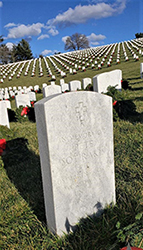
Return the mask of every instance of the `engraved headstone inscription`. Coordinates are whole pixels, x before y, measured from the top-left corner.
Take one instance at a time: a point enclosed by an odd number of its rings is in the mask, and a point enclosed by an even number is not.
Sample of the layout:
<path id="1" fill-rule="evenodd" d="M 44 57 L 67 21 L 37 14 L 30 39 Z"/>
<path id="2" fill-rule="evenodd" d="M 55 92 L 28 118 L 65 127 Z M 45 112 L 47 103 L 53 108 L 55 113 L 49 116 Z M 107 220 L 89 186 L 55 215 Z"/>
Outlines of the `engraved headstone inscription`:
<path id="1" fill-rule="evenodd" d="M 60 235 L 64 232 L 70 232 L 74 227 L 80 218 L 100 212 L 106 205 L 115 202 L 115 190 L 114 167 L 113 145 L 112 98 L 108 96 L 102 95 L 95 92 L 83 91 L 71 92 L 63 94 L 52 95 L 39 101 L 35 104 L 35 111 L 39 145 L 43 184 L 44 196 L 46 212 L 47 224 L 51 231 Z"/>

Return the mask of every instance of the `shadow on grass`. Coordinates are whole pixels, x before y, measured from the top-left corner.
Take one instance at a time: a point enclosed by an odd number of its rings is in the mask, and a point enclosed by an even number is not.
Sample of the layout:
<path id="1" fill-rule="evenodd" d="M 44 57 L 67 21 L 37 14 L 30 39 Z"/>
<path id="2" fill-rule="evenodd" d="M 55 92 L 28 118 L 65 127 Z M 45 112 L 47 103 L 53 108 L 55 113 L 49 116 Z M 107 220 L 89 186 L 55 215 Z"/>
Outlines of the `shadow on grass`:
<path id="1" fill-rule="evenodd" d="M 126 79 L 128 80 L 136 80 L 141 79 L 140 75 L 139 77 L 129 78 Z"/>
<path id="2" fill-rule="evenodd" d="M 45 217 L 44 200 L 43 195 L 42 182 L 40 164 L 40 159 L 38 155 L 31 151 L 27 148 L 28 143 L 27 139 L 21 138 L 17 138 L 12 140 L 7 141 L 6 146 L 6 150 L 4 151 L 4 155 L 2 155 L 3 162 L 9 178 L 18 190 L 20 194 L 26 201 L 30 206 L 40 221 L 45 223 L 46 221 Z"/>
<path id="3" fill-rule="evenodd" d="M 131 88 L 131 91 L 138 91 L 143 90 L 143 87 L 137 87 L 139 88 L 135 87 L 137 88 Z"/>
<path id="4" fill-rule="evenodd" d="M 133 101 L 134 100 L 136 99 L 131 99 L 129 100 L 117 101 L 116 105 L 114 106 L 114 110 L 112 111 L 116 111 L 112 114 L 114 114 L 114 121 L 118 120 L 119 117 L 121 120 L 128 121 L 132 123 L 133 123 L 133 124 L 138 122 L 143 123 L 143 120 L 142 113 L 138 113 L 136 110 L 136 106 Z"/>

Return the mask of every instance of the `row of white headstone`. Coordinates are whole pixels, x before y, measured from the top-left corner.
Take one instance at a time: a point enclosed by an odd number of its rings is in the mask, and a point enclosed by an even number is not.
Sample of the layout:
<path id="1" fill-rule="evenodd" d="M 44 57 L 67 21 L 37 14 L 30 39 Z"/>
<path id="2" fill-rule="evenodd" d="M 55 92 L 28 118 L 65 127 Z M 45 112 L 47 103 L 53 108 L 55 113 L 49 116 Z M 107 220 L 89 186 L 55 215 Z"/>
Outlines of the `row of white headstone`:
<path id="1" fill-rule="evenodd" d="M 51 231 L 61 236 L 64 232 L 68 233 L 74 231 L 76 223 L 81 218 L 95 214 L 99 215 L 108 204 L 115 204 L 116 200 L 115 189 L 114 150 L 113 143 L 113 123 L 112 98 L 108 96 L 100 94 L 102 85 L 104 85 L 103 90 L 107 88 L 106 84 L 110 85 L 117 80 L 119 89 L 121 88 L 122 71 L 116 70 L 98 75 L 93 79 L 94 92 L 88 91 L 74 91 L 64 94 L 53 94 L 41 100 L 35 104 L 36 123 L 37 127 L 41 166 L 45 205 L 47 224 Z M 49 87 L 45 85 L 44 89 Z M 50 86 L 56 86 L 54 84 Z"/>
<path id="2" fill-rule="evenodd" d="M 0 100 L 6 99 L 4 100 L 10 99 L 10 97 L 14 98 L 17 95 L 26 94 L 32 91 L 36 91 L 35 92 L 39 91 L 39 85 L 35 85 L 34 87 L 32 86 L 28 86 L 30 87 L 22 86 L 24 87 L 20 86 L 16 87 L 17 86 L 12 87 L 8 86 L 10 87 L 0 88 Z"/>
<path id="3" fill-rule="evenodd" d="M 26 94 L 20 94 L 15 96 L 15 102 L 16 108 L 20 108 L 18 107 L 22 106 L 24 107 L 27 106 L 31 107 L 31 101 L 36 101 L 36 97 L 35 92 L 29 92 Z M 0 103 L 0 125 L 7 126 L 9 129 L 10 127 L 8 115 L 8 109 L 11 109 L 11 102 L 8 100 L 1 100 Z"/>
<path id="4" fill-rule="evenodd" d="M 65 83 L 63 78 L 62 80 L 61 78 L 60 85 L 60 86 L 55 84 L 54 82 L 50 85 L 45 84 L 44 86 L 43 84 L 43 96 L 44 98 L 51 95 L 60 93 L 68 91 L 75 91 L 83 89 L 87 89 L 85 88 L 90 84 L 92 85 L 93 83 L 93 91 L 100 93 L 104 93 L 107 92 L 107 89 L 110 84 L 110 86 L 114 86 L 119 90 L 121 90 L 122 72 L 122 71 L 118 69 L 112 71 L 99 74 L 93 77 L 93 79 L 89 78 L 86 78 L 82 79 L 82 83 L 81 85 L 81 81 L 77 80 L 70 81 L 69 83 Z"/>
<path id="5" fill-rule="evenodd" d="M 122 71 L 120 70 L 112 70 L 114 71 L 107 72 L 97 75 L 93 78 L 93 91 L 100 93 L 104 93 L 107 92 L 107 88 L 109 85 L 114 86 L 116 86 L 117 89 L 121 90 Z M 52 96 L 52 95 L 61 93 L 67 91 L 67 90 L 73 92 L 71 91 L 81 90 L 81 82 L 78 80 L 73 80 L 75 81 L 71 81 L 67 84 L 61 81 L 61 85 L 56 85 L 53 81 L 51 85 L 43 84 L 43 97 Z M 36 101 L 36 97 L 35 92 L 29 91 L 28 92 L 26 87 L 23 89 L 27 92 L 23 93 L 22 91 L 22 87 L 20 85 L 17 90 L 14 87 L 13 91 L 19 91 L 18 92 L 18 93 L 15 97 L 15 102 L 16 108 L 19 108 L 19 106 L 31 106 L 31 101 Z M 90 84 L 92 84 L 92 79 L 90 78 L 85 78 L 82 80 L 83 88 L 84 89 Z M 0 125 L 4 125 L 6 120 L 7 127 L 8 126 L 9 128 L 9 123 L 7 124 L 7 118 L 2 118 L 4 117 L 6 112 L 5 113 L 4 111 L 2 115 L 2 108 L 1 109 L 0 120 L 2 120 L 5 122 L 0 121 Z M 3 105 L 2 107 L 4 107 L 4 102 L 6 107 L 7 108 L 11 108 L 10 101 L 2 101 L 1 100 L 0 105 Z M 5 94 L 7 93 L 9 96 L 8 92 L 8 88 L 5 89 Z M 10 93 L 11 89 L 9 86 L 9 91 Z"/>
<path id="6" fill-rule="evenodd" d="M 75 225 L 80 221 L 78 219 L 95 214 L 99 215 L 107 204 L 116 204 L 115 186 L 113 140 L 113 135 L 112 98 L 108 96 L 99 94 L 107 88 L 106 83 L 117 83 L 119 91 L 121 87 L 122 71 L 116 70 L 98 75 L 93 79 L 94 90 L 98 92 L 78 91 L 80 92 L 73 91 L 64 95 L 61 94 L 49 96 L 36 103 L 35 107 L 36 121 L 40 154 L 41 167 L 44 193 L 46 217 L 48 226 L 51 231 L 60 235 L 74 231 L 76 229 Z M 143 72 L 143 62 L 141 65 L 141 72 Z M 80 87 L 79 82 L 76 87 Z"/>
<path id="7" fill-rule="evenodd" d="M 56 61 L 59 61 L 62 66 L 63 67 L 67 70 L 71 72 L 71 70 L 73 74 L 76 73 L 76 70 L 82 69 L 82 70 L 86 69 L 83 67 L 89 67 L 89 64 L 93 69 L 98 62 L 97 68 L 101 68 L 102 64 L 104 64 L 107 57 L 111 53 L 109 60 L 106 62 L 108 67 L 109 66 L 110 66 L 115 49 L 117 45 L 117 43 L 115 44 L 109 44 L 111 45 L 102 46 L 94 48 L 90 48 L 82 51 L 70 52 L 62 54 L 60 54 L 44 58 L 45 65 L 48 70 L 48 74 L 52 76 L 54 75 L 51 69 L 48 64 L 47 60 L 49 60 L 53 65 L 58 72 L 60 72 L 60 73 L 63 78 L 66 74 L 66 72 L 62 69 L 57 66 Z M 3 83 L 5 79 L 5 78 L 9 76 L 9 80 L 12 80 L 13 77 L 16 73 L 18 79 L 26 66 L 26 69 L 24 73 L 25 76 L 28 75 L 30 68 L 31 63 L 33 63 L 31 76 L 35 75 L 36 62 L 39 61 L 39 72 L 40 76 L 43 76 L 43 71 L 41 63 L 41 58 L 38 59 L 34 59 L 16 63 L 12 63 L 5 65 L 1 65 L 0 68 L 0 75 L 1 77 L 0 82 Z M 125 58 L 126 62 L 129 58 L 125 50 L 125 44 L 132 55 L 135 60 L 139 60 L 139 55 L 143 55 L 142 48 L 143 48 L 143 44 L 142 40 L 136 39 L 138 40 L 134 40 L 122 42 L 122 45 Z M 117 55 L 117 63 L 121 62 L 120 61 L 120 51 L 118 46 Z M 133 51 L 133 49 L 137 51 L 138 55 Z M 93 59 L 95 59 L 95 61 L 93 64 Z M 119 46 L 120 42 L 118 45 Z"/>

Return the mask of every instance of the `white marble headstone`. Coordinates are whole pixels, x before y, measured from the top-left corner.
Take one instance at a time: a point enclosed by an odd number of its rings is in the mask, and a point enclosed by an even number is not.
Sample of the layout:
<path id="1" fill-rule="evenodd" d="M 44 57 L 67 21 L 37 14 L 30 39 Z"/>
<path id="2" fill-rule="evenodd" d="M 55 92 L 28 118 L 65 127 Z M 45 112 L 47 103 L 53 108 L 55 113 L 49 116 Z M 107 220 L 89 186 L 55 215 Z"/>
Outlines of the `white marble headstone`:
<path id="1" fill-rule="evenodd" d="M 15 96 L 15 100 L 16 108 L 19 108 L 21 106 L 25 106 L 23 107 L 28 106 L 30 107 L 31 106 L 30 99 L 28 94 L 19 94 Z"/>
<path id="2" fill-rule="evenodd" d="M 62 92 L 69 91 L 69 84 L 65 83 L 61 85 L 61 88 Z"/>
<path id="3" fill-rule="evenodd" d="M 70 81 L 69 84 L 69 90 L 71 91 L 75 91 L 79 89 L 80 91 L 81 89 L 81 82 L 78 80 L 72 80 L 74 81 Z"/>
<path id="4" fill-rule="evenodd" d="M 57 85 L 49 85 L 43 88 L 43 97 L 45 97 L 56 94 L 61 93 L 61 86 Z"/>
<path id="5" fill-rule="evenodd" d="M 102 95 L 95 92 L 83 91 L 71 92 L 64 94 L 59 94 L 50 96 L 39 101 L 35 104 L 35 111 L 39 145 L 44 193 L 47 223 L 51 231 L 60 235 L 64 232 L 72 231 L 73 226 L 77 223 L 80 218 L 100 212 L 108 204 L 115 202 L 115 187 L 113 145 L 113 128 L 112 105 L 112 98 L 108 96 Z"/>
<path id="6" fill-rule="evenodd" d="M 29 97 L 30 101 L 36 101 L 36 96 L 35 92 L 30 92 L 32 91 L 28 92 Z"/>
<path id="7" fill-rule="evenodd" d="M 2 101 L 0 101 L 0 125 L 7 126 L 9 129 L 10 127 L 8 115 L 7 106 L 6 102 Z"/>
<path id="8" fill-rule="evenodd" d="M 6 105 L 7 109 L 11 109 L 11 104 L 9 100 L 4 100 L 0 101 L 6 103 Z"/>
<path id="9" fill-rule="evenodd" d="M 92 84 L 92 79 L 90 78 L 86 78 L 82 79 L 82 81 L 83 89 L 87 89 L 85 88 L 90 84 Z"/>
<path id="10" fill-rule="evenodd" d="M 104 92 L 103 93 L 107 92 L 107 89 L 109 85 L 112 86 L 116 86 L 116 89 L 121 90 L 122 86 L 121 88 L 122 72 L 122 71 L 118 69 L 112 71 L 99 74 L 93 77 L 93 90 L 96 92 L 100 93 Z"/>

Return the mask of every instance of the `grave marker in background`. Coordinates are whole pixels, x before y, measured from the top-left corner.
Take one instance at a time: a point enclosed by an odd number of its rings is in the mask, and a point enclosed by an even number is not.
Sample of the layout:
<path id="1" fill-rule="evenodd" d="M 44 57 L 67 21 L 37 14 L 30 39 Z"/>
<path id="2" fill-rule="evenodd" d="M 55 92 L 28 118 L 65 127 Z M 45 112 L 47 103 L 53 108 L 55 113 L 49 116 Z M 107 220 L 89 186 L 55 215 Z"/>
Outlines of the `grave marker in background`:
<path id="1" fill-rule="evenodd" d="M 35 104 L 35 109 L 38 137 L 40 154 L 43 184 L 45 203 L 47 222 L 51 231 L 60 235 L 64 232 L 72 231 L 72 229 L 81 217 L 85 217 L 94 213 L 101 212 L 105 205 L 115 201 L 114 159 L 113 152 L 113 129 L 112 106 L 112 98 L 108 96 L 103 95 L 93 92 L 79 91 L 81 92 L 71 92 L 64 94 L 55 95 L 42 99 Z"/>
<path id="2" fill-rule="evenodd" d="M 87 89 L 85 88 L 90 84 L 92 84 L 92 82 L 91 78 L 86 78 L 82 79 L 82 81 L 83 89 Z"/>
<path id="3" fill-rule="evenodd" d="M 121 90 L 122 86 L 121 88 L 122 72 L 122 71 L 118 69 L 112 71 L 99 74 L 93 77 L 93 89 L 95 92 L 102 93 L 102 92 L 105 93 L 107 92 L 107 89 L 109 85 L 112 86 L 116 86 L 116 89 Z"/>
<path id="4" fill-rule="evenodd" d="M 30 101 L 36 101 L 36 96 L 35 92 L 30 92 L 32 91 L 28 92 L 29 97 Z"/>
<path id="5" fill-rule="evenodd" d="M 15 96 L 15 100 L 16 108 L 19 108 L 21 106 L 25 106 L 23 107 L 27 106 L 31 106 L 30 99 L 28 94 L 20 94 Z"/>
<path id="6" fill-rule="evenodd" d="M 7 126 L 9 129 L 10 127 L 8 115 L 7 106 L 6 102 L 2 101 L 0 101 L 0 125 Z"/>
<path id="7" fill-rule="evenodd" d="M 71 91 L 75 91 L 79 89 L 80 91 L 81 89 L 81 82 L 78 80 L 75 80 L 71 81 L 67 84 L 69 84 L 69 90 Z"/>
<path id="8" fill-rule="evenodd" d="M 43 88 L 43 97 L 48 97 L 48 96 L 61 93 L 61 86 L 57 85 L 49 85 Z"/>
<path id="9" fill-rule="evenodd" d="M 7 109 L 11 109 L 11 104 L 9 100 L 4 100 L 0 101 L 6 103 L 6 105 Z"/>

